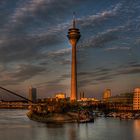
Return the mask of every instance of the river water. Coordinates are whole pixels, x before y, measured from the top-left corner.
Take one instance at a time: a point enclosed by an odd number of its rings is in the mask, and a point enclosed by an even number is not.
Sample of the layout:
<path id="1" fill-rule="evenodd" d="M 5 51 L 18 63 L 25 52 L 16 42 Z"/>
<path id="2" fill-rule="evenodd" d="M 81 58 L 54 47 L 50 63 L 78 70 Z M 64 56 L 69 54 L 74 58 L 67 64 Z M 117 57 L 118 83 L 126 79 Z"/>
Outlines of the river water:
<path id="1" fill-rule="evenodd" d="M 88 123 L 78 124 L 74 123 L 60 124 L 48 124 L 40 123 L 29 120 L 26 116 L 26 114 L 27 110 L 0 110 L 0 140 L 140 140 L 140 120 L 132 120 L 128 121 L 126 120 L 120 121 L 119 119 L 109 118 L 97 118 L 94 123 Z"/>

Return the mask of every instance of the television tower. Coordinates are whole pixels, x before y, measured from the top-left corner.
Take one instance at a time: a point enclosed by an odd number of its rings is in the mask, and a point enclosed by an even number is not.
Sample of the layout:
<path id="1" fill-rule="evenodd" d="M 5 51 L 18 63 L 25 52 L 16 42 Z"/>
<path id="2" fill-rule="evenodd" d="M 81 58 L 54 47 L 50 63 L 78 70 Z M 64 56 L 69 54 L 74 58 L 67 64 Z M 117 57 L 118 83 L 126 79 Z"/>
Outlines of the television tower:
<path id="1" fill-rule="evenodd" d="M 73 27 L 68 30 L 68 34 L 67 36 L 72 47 L 72 56 L 71 71 L 71 93 L 70 100 L 73 101 L 77 100 L 77 68 L 76 53 L 76 47 L 77 43 L 80 38 L 81 34 L 80 36 L 80 32 L 78 28 L 76 28 L 75 14 L 74 13 L 73 20 Z"/>

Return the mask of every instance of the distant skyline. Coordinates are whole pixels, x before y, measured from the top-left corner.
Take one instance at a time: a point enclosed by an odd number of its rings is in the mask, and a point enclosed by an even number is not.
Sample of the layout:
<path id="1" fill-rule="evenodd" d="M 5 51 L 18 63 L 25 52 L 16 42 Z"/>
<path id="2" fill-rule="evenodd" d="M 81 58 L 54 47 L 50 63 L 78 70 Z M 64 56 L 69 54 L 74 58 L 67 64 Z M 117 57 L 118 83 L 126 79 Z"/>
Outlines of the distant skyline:
<path id="1" fill-rule="evenodd" d="M 65 92 L 70 96 L 70 83 L 71 61 L 71 47 L 66 36 L 69 29 L 72 25 L 73 12 L 76 12 L 76 25 L 80 30 L 82 36 L 78 44 L 77 50 L 78 68 L 78 92 L 85 92 L 86 97 L 101 97 L 104 89 L 109 88 L 111 89 L 113 95 L 125 92 L 131 92 L 136 87 L 140 87 L 140 18 L 140 0 L 86 0 L 58 0 L 1 0 L 0 3 L 0 75 L 0 86 L 6 87 L 14 91 L 28 95 L 28 87 L 31 86 L 38 88 L 39 97 L 51 97 L 57 92 Z"/>

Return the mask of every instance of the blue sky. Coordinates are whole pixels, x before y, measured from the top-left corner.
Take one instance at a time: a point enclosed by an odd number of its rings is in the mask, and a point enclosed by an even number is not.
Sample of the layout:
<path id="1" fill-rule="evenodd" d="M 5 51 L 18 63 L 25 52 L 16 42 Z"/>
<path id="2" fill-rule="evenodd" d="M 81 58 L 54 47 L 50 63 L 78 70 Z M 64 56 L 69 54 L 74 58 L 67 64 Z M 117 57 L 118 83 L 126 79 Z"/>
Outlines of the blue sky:
<path id="1" fill-rule="evenodd" d="M 140 0 L 86 0 L 73 0 L 69 1 L 63 0 L 14 0 L 10 1 L 8 0 L 1 0 L 0 3 L 0 68 L 0 85 L 18 92 L 27 96 L 28 87 L 31 85 L 38 88 L 38 93 L 39 97 L 48 97 L 52 96 L 57 92 L 66 92 L 68 96 L 70 93 L 71 47 L 66 36 L 68 30 L 71 26 L 72 23 L 73 11 L 76 11 L 76 20 L 77 26 L 80 30 L 82 36 L 77 46 L 78 76 L 78 91 L 84 91 L 87 97 L 101 97 L 104 89 L 109 88 L 111 89 L 113 95 L 125 92 L 129 92 L 133 90 L 133 88 L 140 86 L 140 54 L 139 56 L 140 48 Z"/>

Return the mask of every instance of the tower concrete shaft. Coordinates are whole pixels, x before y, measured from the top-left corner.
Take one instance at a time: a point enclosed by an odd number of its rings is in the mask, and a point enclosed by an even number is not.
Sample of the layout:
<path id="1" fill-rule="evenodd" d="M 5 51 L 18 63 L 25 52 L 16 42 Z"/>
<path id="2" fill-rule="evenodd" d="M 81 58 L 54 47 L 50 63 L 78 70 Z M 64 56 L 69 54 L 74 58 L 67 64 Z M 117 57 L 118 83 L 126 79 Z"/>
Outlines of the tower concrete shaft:
<path id="1" fill-rule="evenodd" d="M 77 43 L 80 38 L 81 34 L 80 36 L 79 28 L 78 30 L 75 26 L 75 18 L 73 21 L 73 28 L 70 28 L 68 32 L 68 36 L 67 34 L 70 43 L 72 47 L 72 57 L 71 72 L 71 93 L 70 100 L 72 101 L 77 100 L 77 67 L 76 52 L 76 47 Z"/>

